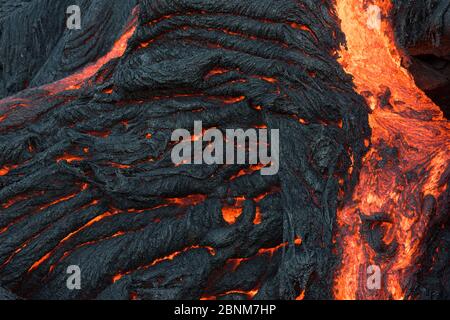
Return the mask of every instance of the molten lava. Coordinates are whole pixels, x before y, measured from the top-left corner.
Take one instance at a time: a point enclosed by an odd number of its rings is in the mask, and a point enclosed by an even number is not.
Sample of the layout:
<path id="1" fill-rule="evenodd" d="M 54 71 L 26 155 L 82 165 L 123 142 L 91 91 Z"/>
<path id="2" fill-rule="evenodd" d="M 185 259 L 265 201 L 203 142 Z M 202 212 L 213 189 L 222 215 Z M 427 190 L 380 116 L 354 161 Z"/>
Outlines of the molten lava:
<path id="1" fill-rule="evenodd" d="M 402 54 L 397 47 L 389 17 L 392 6 L 390 1 L 378 0 L 369 1 L 353 0 L 336 0 L 336 6 L 342 29 L 346 36 L 347 46 L 341 49 L 341 64 L 347 72 L 353 75 L 357 92 L 363 96 L 370 107 L 369 123 L 372 129 L 371 148 L 364 158 L 359 180 L 352 197 L 338 212 L 336 241 L 342 246 L 342 262 L 335 279 L 334 294 L 336 299 L 396 299 L 415 298 L 408 295 L 408 282 L 417 270 L 417 262 L 423 251 L 423 240 L 427 231 L 430 216 L 423 213 L 422 206 L 426 197 L 434 197 L 435 202 L 445 190 L 446 182 L 441 179 L 450 162 L 450 125 L 440 110 L 416 85 L 411 75 L 401 65 Z M 366 285 L 367 269 L 371 265 L 380 266 L 382 277 L 380 290 L 369 290 Z M 373 248 L 363 233 L 368 229 L 379 228 L 382 235 L 381 241 L 383 250 Z M 371 4 L 380 7 L 382 14 L 381 26 L 378 30 L 369 23 L 368 8 Z"/>
<path id="2" fill-rule="evenodd" d="M 58 94 L 64 91 L 77 90 L 90 78 L 94 76 L 103 66 L 113 59 L 120 58 L 126 51 L 129 40 L 136 30 L 138 17 L 138 7 L 135 7 L 132 12 L 132 16 L 129 22 L 126 26 L 123 33 L 121 35 L 116 41 L 110 51 L 95 62 L 86 66 L 82 70 L 62 79 L 52 83 L 44 85 L 38 88 L 48 91 L 50 95 Z M 8 97 L 0 100 L 0 103 L 16 102 L 21 101 L 13 96 L 14 97 Z M 0 116 L 0 122 L 6 119 L 7 115 Z M 29 104 L 23 104 L 25 108 Z"/>

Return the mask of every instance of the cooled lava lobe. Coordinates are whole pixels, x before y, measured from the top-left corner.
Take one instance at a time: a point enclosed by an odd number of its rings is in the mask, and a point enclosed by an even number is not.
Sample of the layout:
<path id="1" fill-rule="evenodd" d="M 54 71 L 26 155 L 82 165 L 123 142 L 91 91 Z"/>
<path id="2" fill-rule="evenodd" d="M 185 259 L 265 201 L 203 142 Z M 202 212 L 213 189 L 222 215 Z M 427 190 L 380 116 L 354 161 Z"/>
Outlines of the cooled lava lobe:
<path id="1" fill-rule="evenodd" d="M 418 86 L 428 94 L 442 109 L 448 120 L 450 113 L 450 97 L 448 93 L 450 90 L 450 2 L 447 0 L 435 0 L 409 1 L 395 0 L 393 9 L 394 25 L 397 39 L 399 44 L 407 51 L 410 56 L 403 61 L 403 65 L 409 69 L 413 75 Z"/>
<path id="2" fill-rule="evenodd" d="M 129 17 L 131 9 L 135 6 L 137 0 L 117 1 L 112 6 L 110 1 L 88 0 L 0 0 L 0 98 L 4 98 L 24 89 L 44 85 L 71 74 L 81 67 L 96 60 L 107 53 Z M 76 32 L 66 29 L 66 9 L 71 5 L 79 5 L 82 13 L 82 30 Z"/>
<path id="3" fill-rule="evenodd" d="M 26 12 L 25 6 L 44 6 L 47 12 L 58 12 L 64 1 L 31 1 L 12 11 L 2 11 L 2 50 L 4 95 L 23 89 L 23 81 L 40 86 L 0 101 L 0 285 L 23 298 L 91 299 L 260 298 L 330 298 L 336 256 L 332 254 L 332 235 L 338 203 L 356 181 L 370 132 L 365 101 L 355 93 L 351 79 L 337 62 L 336 53 L 343 40 L 331 1 L 219 0 L 141 0 L 131 14 L 132 1 L 90 1 L 89 12 L 80 31 L 58 30 L 35 35 L 46 46 L 12 35 L 16 24 L 11 16 Z M 274 176 L 261 176 L 258 166 L 232 165 L 174 165 L 170 158 L 172 130 L 180 128 L 192 129 L 195 120 L 201 120 L 205 128 L 257 128 L 280 129 L 280 172 Z M 90 68 L 74 68 L 97 58 L 108 41 L 102 37 L 117 25 L 124 26 L 123 35 L 116 31 L 115 53 Z M 66 286 L 68 265 L 79 265 L 82 272 L 81 290 L 68 290 Z M 21 50 L 29 56 L 23 64 L 5 53 L 4 43 L 12 50 Z M 27 31 L 42 12 L 42 7 L 21 28 Z M 128 12 L 128 24 L 115 12 Z M 121 51 L 132 33 L 125 54 Z M 43 33 L 46 24 L 36 27 Z"/>

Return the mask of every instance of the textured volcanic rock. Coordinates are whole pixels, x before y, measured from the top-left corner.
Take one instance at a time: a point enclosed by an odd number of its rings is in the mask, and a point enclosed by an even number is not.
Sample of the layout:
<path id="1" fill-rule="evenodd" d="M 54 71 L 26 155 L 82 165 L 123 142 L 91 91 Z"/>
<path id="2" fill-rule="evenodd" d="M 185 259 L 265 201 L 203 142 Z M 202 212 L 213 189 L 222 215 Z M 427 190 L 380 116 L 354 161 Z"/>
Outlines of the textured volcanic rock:
<path id="1" fill-rule="evenodd" d="M 416 48 L 414 53 L 417 53 L 422 45 L 422 54 L 426 53 L 426 49 L 430 53 L 435 53 L 439 52 L 441 56 L 449 56 L 450 34 L 450 3 L 445 0 L 427 0 L 411 2 L 399 0 L 393 0 L 394 6 L 395 27 L 400 43 L 406 47 L 411 48 Z"/>
<path id="2" fill-rule="evenodd" d="M 7 290 L 3 289 L 5 288 L 0 287 L 0 300 L 17 300 L 18 298 L 18 297 Z"/>
<path id="3" fill-rule="evenodd" d="M 34 87 L 49 83 L 71 74 L 80 67 L 98 59 L 108 51 L 128 18 L 132 7 L 136 4 L 136 0 L 118 1 L 112 6 L 110 1 L 98 0 L 60 0 L 56 1 L 48 0 L 0 0 L 0 98 L 7 96 L 29 87 Z M 74 32 L 66 28 L 66 8 L 71 5 L 79 5 L 82 13 L 82 32 Z"/>
<path id="4" fill-rule="evenodd" d="M 398 42 L 402 45 L 411 56 L 404 61 L 404 66 L 408 68 L 415 78 L 417 85 L 427 93 L 443 110 L 447 118 L 450 116 L 450 99 L 448 93 L 450 90 L 450 2 L 447 0 L 436 0 L 408 1 L 394 0 L 394 13 L 395 29 Z"/>
<path id="5" fill-rule="evenodd" d="M 429 198 L 424 201 L 423 209 L 425 213 L 432 216 L 431 224 L 426 241 L 428 249 L 422 257 L 421 261 L 419 262 L 422 267 L 416 276 L 416 280 L 411 290 L 412 296 L 427 299 L 450 300 L 450 218 L 448 214 L 450 211 L 450 191 L 447 191 L 439 201 L 445 204 L 440 208 L 436 208 L 436 201 Z M 445 178 L 448 180 L 448 172 Z"/>
<path id="6" fill-rule="evenodd" d="M 366 148 L 363 141 L 370 135 L 365 101 L 354 92 L 351 81 L 336 60 L 336 52 L 343 39 L 330 1 L 220 0 L 140 0 L 137 27 L 124 55 L 105 64 L 95 77 L 85 81 L 81 88 L 60 92 L 44 87 L 27 90 L 0 102 L 0 249 L 0 286 L 23 298 L 92 299 L 170 299 L 227 298 L 231 299 L 270 298 L 293 299 L 304 292 L 306 298 L 330 298 L 336 256 L 332 254 L 332 234 L 337 207 L 344 194 L 351 195 Z M 3 63 L 0 95 L 10 95 L 28 86 L 43 85 L 68 75 L 107 52 L 130 16 L 134 1 L 99 1 L 81 1 L 85 26 L 79 31 L 64 31 L 58 14 L 67 3 L 63 1 L 31 1 L 17 5 L 2 1 L 0 22 L 2 26 L 0 59 Z M 172 130 L 180 128 L 192 129 L 195 120 L 201 120 L 205 128 L 257 128 L 280 129 L 280 172 L 274 176 L 261 176 L 259 171 L 240 165 L 174 165 L 170 158 Z M 67 290 L 66 284 L 68 265 L 79 265 L 82 272 L 81 290 Z M 230 207 L 242 211 L 235 223 L 228 224 L 221 213 Z M 22 19 L 18 30 L 16 21 L 27 12 L 33 12 L 31 20 Z M 14 36 L 15 31 L 27 36 Z"/>

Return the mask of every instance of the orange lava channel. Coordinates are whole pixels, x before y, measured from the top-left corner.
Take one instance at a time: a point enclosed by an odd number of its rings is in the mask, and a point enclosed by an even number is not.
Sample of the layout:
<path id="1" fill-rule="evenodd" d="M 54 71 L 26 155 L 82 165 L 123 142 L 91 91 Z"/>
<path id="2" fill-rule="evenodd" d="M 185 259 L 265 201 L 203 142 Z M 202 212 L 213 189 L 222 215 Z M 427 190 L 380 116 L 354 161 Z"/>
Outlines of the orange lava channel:
<path id="1" fill-rule="evenodd" d="M 340 62 L 346 71 L 353 76 L 356 91 L 364 96 L 372 111 L 369 115 L 369 123 L 372 129 L 371 147 L 364 159 L 359 181 L 354 191 L 352 200 L 348 202 L 338 211 L 336 241 L 342 248 L 342 263 L 335 276 L 333 292 L 336 299 L 407 299 L 414 298 L 407 294 L 407 283 L 417 269 L 417 261 L 423 250 L 423 241 L 430 218 L 420 212 L 424 197 L 430 195 L 437 199 L 444 191 L 447 185 L 439 180 L 450 163 L 450 126 L 440 110 L 415 84 L 414 80 L 407 70 L 400 65 L 402 54 L 396 45 L 389 16 L 392 8 L 390 0 L 336 0 L 336 8 L 347 43 L 346 47 L 340 50 Z M 386 246 L 397 245 L 393 255 L 389 256 L 380 255 L 372 249 L 360 232 L 362 225 L 359 213 L 369 216 L 383 212 L 390 220 L 383 229 L 384 234 L 383 241 Z M 368 265 L 378 265 L 381 270 L 381 289 L 368 289 L 366 285 Z M 396 148 L 397 156 L 395 161 L 387 161 L 380 167 L 381 152 L 385 146 Z M 370 22 L 369 5 L 375 5 L 382 10 L 380 29 Z M 417 173 L 416 181 L 407 181 L 407 172 Z M 386 104 L 381 102 L 380 95 L 386 96 L 387 88 L 391 91 Z"/>
<path id="2" fill-rule="evenodd" d="M 124 32 L 115 43 L 112 49 L 104 56 L 99 59 L 95 62 L 85 67 L 81 71 L 67 77 L 58 81 L 42 87 L 43 89 L 48 90 L 52 95 L 63 91 L 79 89 L 85 81 L 95 75 L 103 65 L 114 59 L 121 57 L 126 52 L 128 41 L 135 31 L 137 26 L 137 8 L 135 8 L 132 13 L 133 17 L 130 22 L 126 27 Z"/>

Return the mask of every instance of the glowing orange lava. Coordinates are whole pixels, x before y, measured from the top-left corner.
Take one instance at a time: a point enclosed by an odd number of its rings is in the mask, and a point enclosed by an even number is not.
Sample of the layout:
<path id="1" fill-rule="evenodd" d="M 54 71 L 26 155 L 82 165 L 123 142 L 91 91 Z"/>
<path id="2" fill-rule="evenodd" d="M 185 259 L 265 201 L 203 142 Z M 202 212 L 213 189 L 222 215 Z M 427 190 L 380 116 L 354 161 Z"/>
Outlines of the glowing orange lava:
<path id="1" fill-rule="evenodd" d="M 80 161 L 85 160 L 81 157 L 77 156 L 68 154 L 65 154 L 57 158 L 56 161 L 58 162 L 65 161 L 69 163 L 76 161 Z"/>
<path id="2" fill-rule="evenodd" d="M 147 269 L 161 262 L 173 260 L 173 259 L 181 254 L 190 250 L 197 249 L 206 249 L 210 255 L 215 256 L 216 252 L 213 247 L 204 246 L 204 247 L 196 245 L 193 245 L 193 246 L 182 249 L 184 250 L 177 251 L 166 256 L 161 258 L 158 258 L 153 261 L 149 264 L 148 265 L 140 266 L 137 270 L 140 270 Z M 136 270 L 131 270 L 130 271 L 119 273 L 113 276 L 112 281 L 114 283 L 121 279 L 124 275 L 127 275 L 131 273 Z"/>
<path id="3" fill-rule="evenodd" d="M 222 216 L 225 221 L 229 224 L 234 224 L 239 217 L 242 213 L 243 207 L 243 203 L 246 199 L 243 197 L 237 197 L 234 204 L 225 206 L 222 209 Z"/>
<path id="4" fill-rule="evenodd" d="M 333 293 L 337 299 L 397 299 L 414 298 L 407 295 L 407 284 L 417 267 L 416 263 L 423 249 L 422 245 L 429 219 L 421 210 L 424 197 L 430 195 L 436 198 L 444 191 L 445 182 L 439 181 L 450 162 L 450 125 L 436 105 L 416 86 L 413 78 L 401 65 L 401 53 L 396 45 L 389 17 L 392 6 L 390 0 L 363 1 L 359 0 L 336 0 L 336 7 L 347 42 L 347 48 L 342 48 L 340 64 L 353 76 L 357 92 L 364 96 L 372 111 L 369 115 L 369 123 L 372 129 L 371 147 L 364 159 L 359 181 L 354 191 L 353 198 L 338 211 L 336 241 L 342 248 L 342 264 L 336 275 Z M 381 255 L 372 248 L 360 232 L 364 225 L 359 214 L 370 217 L 382 213 L 390 221 L 380 224 L 383 231 L 383 244 L 395 249 L 392 255 Z M 382 275 L 382 288 L 377 290 L 369 290 L 366 285 L 368 265 L 379 265 Z M 381 27 L 377 30 L 369 22 L 368 5 L 377 5 L 382 11 Z M 390 150 L 393 156 L 386 156 L 386 150 Z"/>
<path id="5" fill-rule="evenodd" d="M 1 168 L 0 169 L 0 176 L 4 176 L 8 174 L 12 168 L 13 169 L 17 168 L 17 166 L 16 166 L 5 166 Z"/>
<path id="6" fill-rule="evenodd" d="M 113 212 L 106 211 L 105 213 L 101 214 L 90 220 L 85 224 L 81 227 L 74 231 L 70 233 L 61 240 L 56 247 L 51 250 L 38 260 L 34 262 L 32 266 L 28 269 L 28 272 L 31 272 L 38 268 L 41 264 L 52 256 L 56 251 L 58 249 L 68 240 L 83 230 L 100 221 L 107 217 L 114 215 L 118 213 L 118 211 L 111 211 Z"/>
<path id="7" fill-rule="evenodd" d="M 301 291 L 299 295 L 294 299 L 296 300 L 303 300 L 305 295 L 305 291 L 303 291 L 305 290 Z"/>
<path id="8" fill-rule="evenodd" d="M 248 291 L 238 290 L 234 290 L 228 291 L 217 296 L 205 296 L 200 298 L 200 300 L 217 300 L 218 297 L 224 296 L 228 295 L 233 294 L 245 295 L 249 301 L 250 300 L 253 299 L 256 294 L 258 293 L 259 289 L 255 289 Z"/>
<path id="9" fill-rule="evenodd" d="M 134 7 L 132 14 L 132 17 L 124 30 L 123 34 L 118 38 L 109 52 L 95 62 L 86 66 L 82 70 L 62 79 L 52 83 L 44 85 L 38 88 L 39 89 L 47 90 L 51 96 L 52 95 L 65 91 L 78 90 L 86 81 L 86 80 L 94 76 L 105 64 L 114 59 L 121 57 L 127 49 L 128 41 L 134 33 L 137 27 L 138 15 L 138 7 Z M 0 105 L 9 103 L 20 102 L 22 98 L 16 98 L 14 95 L 0 100 Z M 0 122 L 6 119 L 8 115 L 5 114 L 0 116 Z M 20 104 L 19 106 L 28 106 L 28 104 Z M 106 93 L 111 93 L 112 91 L 106 90 Z M 24 90 L 33 90 L 34 88 Z"/>

